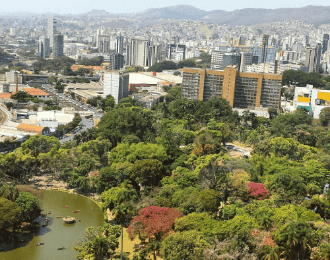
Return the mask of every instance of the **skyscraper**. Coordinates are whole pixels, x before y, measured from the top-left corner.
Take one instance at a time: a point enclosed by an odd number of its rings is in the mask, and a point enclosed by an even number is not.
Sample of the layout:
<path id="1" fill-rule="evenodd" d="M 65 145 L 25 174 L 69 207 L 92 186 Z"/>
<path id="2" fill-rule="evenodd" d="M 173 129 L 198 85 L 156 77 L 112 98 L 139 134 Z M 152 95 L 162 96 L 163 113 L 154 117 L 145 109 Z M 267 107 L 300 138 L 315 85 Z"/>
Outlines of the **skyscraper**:
<path id="1" fill-rule="evenodd" d="M 115 103 L 118 104 L 119 100 L 122 98 L 127 97 L 128 93 L 129 81 L 129 73 L 127 72 L 112 71 L 108 72 L 104 72 L 103 90 L 103 97 L 105 98 L 109 95 L 110 95 L 115 98 Z"/>
<path id="2" fill-rule="evenodd" d="M 240 53 L 241 55 L 240 72 L 245 72 L 245 69 L 247 65 L 251 65 L 252 63 L 252 59 L 253 55 L 252 52 L 242 52 Z"/>
<path id="3" fill-rule="evenodd" d="M 59 34 L 54 34 L 53 39 L 53 58 L 54 58 L 58 57 L 63 56 L 64 39 L 63 35 Z"/>
<path id="4" fill-rule="evenodd" d="M 322 54 L 323 54 L 327 51 L 328 47 L 329 38 L 329 34 L 325 34 L 323 35 L 323 39 Z"/>
<path id="5" fill-rule="evenodd" d="M 322 48 L 321 44 L 316 45 L 318 46 L 312 47 L 306 47 L 305 66 L 308 66 L 309 70 L 309 72 L 319 72 Z"/>
<path id="6" fill-rule="evenodd" d="M 268 45 L 269 35 L 263 35 L 262 39 L 261 54 L 261 58 L 260 63 L 265 63 L 267 59 L 267 53 Z"/>
<path id="7" fill-rule="evenodd" d="M 101 53 L 110 53 L 110 36 L 106 35 L 98 35 L 97 40 L 98 51 Z"/>
<path id="8" fill-rule="evenodd" d="M 41 36 L 39 39 L 38 44 L 38 50 L 41 55 L 42 58 L 45 58 L 49 57 L 49 51 L 50 43 L 49 38 L 45 36 Z"/>
<path id="9" fill-rule="evenodd" d="M 149 41 L 142 37 L 136 37 L 132 39 L 131 40 L 130 48 L 130 52 L 129 56 L 130 60 L 129 66 L 149 66 L 148 62 L 149 46 Z"/>
<path id="10" fill-rule="evenodd" d="M 184 60 L 185 58 L 186 46 L 182 44 L 168 44 L 167 49 L 167 58 L 170 60 L 177 60 L 179 59 L 175 56 L 181 55 L 179 56 L 183 58 L 180 60 Z"/>
<path id="11" fill-rule="evenodd" d="M 109 69 L 112 70 L 118 70 L 122 68 L 123 68 L 124 64 L 124 55 L 117 53 L 112 53 L 110 54 L 109 63 Z"/>
<path id="12" fill-rule="evenodd" d="M 117 37 L 116 42 L 116 52 L 120 54 L 124 54 L 123 53 L 124 37 L 120 35 L 120 36 Z"/>
<path id="13" fill-rule="evenodd" d="M 56 19 L 52 17 L 48 17 L 48 21 L 47 34 L 48 38 L 49 36 L 50 43 L 50 47 L 53 48 L 53 38 L 54 34 L 58 33 L 57 32 L 56 25 L 57 25 L 57 21 Z"/>

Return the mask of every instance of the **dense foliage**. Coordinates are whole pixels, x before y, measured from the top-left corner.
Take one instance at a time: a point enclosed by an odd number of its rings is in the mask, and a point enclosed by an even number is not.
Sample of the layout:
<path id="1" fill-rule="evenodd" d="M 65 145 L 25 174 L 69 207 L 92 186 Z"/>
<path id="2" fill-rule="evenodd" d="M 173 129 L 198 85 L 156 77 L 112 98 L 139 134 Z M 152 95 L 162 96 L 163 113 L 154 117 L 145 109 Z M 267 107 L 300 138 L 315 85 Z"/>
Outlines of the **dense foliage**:
<path id="1" fill-rule="evenodd" d="M 271 119 L 261 118 L 247 111 L 241 116 L 234 112 L 226 100 L 219 98 L 213 98 L 205 102 L 180 98 L 180 87 L 172 87 L 165 98 L 165 102 L 159 103 L 150 110 L 145 109 L 129 98 L 122 99 L 118 104 L 111 104 L 96 127 L 76 136 L 74 141 L 62 145 L 51 137 L 32 136 L 12 153 L 0 155 L 0 175 L 24 180 L 34 174 L 49 173 L 84 191 L 98 192 L 104 211 L 111 212 L 112 221 L 120 226 L 122 231 L 127 226 L 131 238 L 139 238 L 145 247 L 133 259 L 148 259 L 150 252 L 156 259 L 159 255 L 165 259 L 328 259 L 330 254 L 328 239 L 330 212 L 330 186 L 330 137 L 328 111 L 324 110 L 320 121 L 313 121 L 305 109 L 297 109 L 294 113 L 280 114 L 270 109 Z M 113 252 L 106 238 L 94 229 L 90 238 L 80 245 L 81 257 L 87 257 L 88 251 L 96 257 L 110 256 Z M 9 222 L 0 224 L 8 228 L 17 225 L 13 221 L 18 205 L 6 202 Z M 0 192 L 6 200 L 17 201 L 17 195 L 14 190 Z M 98 240 L 102 251 L 89 251 Z M 100 100 L 90 100 L 102 107 Z M 74 119 L 74 126 L 80 120 Z M 112 245 L 116 246 L 115 238 Z"/>

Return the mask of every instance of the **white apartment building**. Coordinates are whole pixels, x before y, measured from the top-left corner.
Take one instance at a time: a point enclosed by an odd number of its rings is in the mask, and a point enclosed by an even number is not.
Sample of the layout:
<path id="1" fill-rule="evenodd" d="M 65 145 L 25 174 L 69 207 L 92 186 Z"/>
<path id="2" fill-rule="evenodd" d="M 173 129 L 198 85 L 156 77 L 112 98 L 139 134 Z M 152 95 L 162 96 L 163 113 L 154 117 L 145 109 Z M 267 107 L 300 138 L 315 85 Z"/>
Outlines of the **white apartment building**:
<path id="1" fill-rule="evenodd" d="M 129 72 L 111 71 L 109 72 L 105 72 L 104 74 L 103 87 L 103 98 L 105 98 L 109 95 L 110 95 L 115 98 L 115 102 L 117 105 L 120 99 L 128 96 L 129 82 Z"/>

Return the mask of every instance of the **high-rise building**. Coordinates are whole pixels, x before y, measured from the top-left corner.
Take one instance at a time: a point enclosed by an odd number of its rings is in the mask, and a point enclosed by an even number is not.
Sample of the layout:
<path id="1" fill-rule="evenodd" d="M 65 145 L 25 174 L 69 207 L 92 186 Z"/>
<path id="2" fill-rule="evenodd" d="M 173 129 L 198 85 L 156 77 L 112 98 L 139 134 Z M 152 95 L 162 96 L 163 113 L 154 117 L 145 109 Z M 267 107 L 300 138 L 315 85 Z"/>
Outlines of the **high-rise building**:
<path id="1" fill-rule="evenodd" d="M 97 41 L 98 51 L 101 53 L 110 53 L 110 36 L 106 35 L 98 35 L 97 39 L 98 43 Z"/>
<path id="2" fill-rule="evenodd" d="M 132 39 L 131 40 L 130 48 L 129 61 L 129 65 L 132 66 L 149 66 L 148 62 L 149 60 L 149 41 L 142 37 L 136 37 Z"/>
<path id="3" fill-rule="evenodd" d="M 309 69 L 309 72 L 319 72 L 322 48 L 321 44 L 317 44 L 317 46 L 311 47 L 306 47 L 305 64 Z"/>
<path id="4" fill-rule="evenodd" d="M 164 62 L 166 59 L 166 46 L 162 45 L 158 45 L 157 48 L 157 55 L 156 57 L 157 63 Z"/>
<path id="5" fill-rule="evenodd" d="M 310 46 L 309 39 L 310 41 L 310 39 L 309 35 L 306 35 L 305 38 L 305 43 L 306 47 Z"/>
<path id="6" fill-rule="evenodd" d="M 54 34 L 53 39 L 53 58 L 59 57 L 63 56 L 64 40 L 64 38 L 62 34 Z"/>
<path id="7" fill-rule="evenodd" d="M 45 36 L 41 36 L 39 39 L 38 44 L 38 50 L 42 58 L 48 58 L 49 56 L 50 48 L 49 50 L 50 46 L 50 43 L 49 38 Z"/>
<path id="8" fill-rule="evenodd" d="M 238 72 L 236 68 L 231 67 L 227 67 L 222 71 L 200 69 L 183 69 L 182 98 L 206 101 L 214 97 L 221 97 L 227 100 L 233 108 L 246 108 L 253 109 L 256 107 L 262 107 L 266 108 L 273 107 L 279 109 L 280 107 L 280 93 L 282 82 L 282 75 L 267 74 L 261 73 L 244 73 Z"/>
<path id="9" fill-rule="evenodd" d="M 47 34 L 48 38 L 49 36 L 50 42 L 50 48 L 53 48 L 53 38 L 54 34 L 58 33 L 57 32 L 57 20 L 53 17 L 48 17 L 48 21 Z"/>
<path id="10" fill-rule="evenodd" d="M 324 34 L 323 37 L 323 43 L 322 54 L 323 54 L 327 51 L 328 47 L 329 38 L 329 34 Z"/>
<path id="11" fill-rule="evenodd" d="M 130 44 L 127 44 L 126 47 L 126 60 L 125 62 L 128 66 L 130 63 Z"/>
<path id="12" fill-rule="evenodd" d="M 103 97 L 105 98 L 109 95 L 110 95 L 115 99 L 115 103 L 118 104 L 119 100 L 123 98 L 128 96 L 129 80 L 129 73 L 127 72 L 111 71 L 104 73 L 103 88 Z"/>
<path id="13" fill-rule="evenodd" d="M 16 34 L 16 28 L 10 28 L 10 36 L 15 36 Z"/>
<path id="14" fill-rule="evenodd" d="M 118 70 L 122 68 L 123 68 L 124 64 L 124 55 L 117 53 L 112 53 L 110 54 L 109 69 L 112 70 Z"/>
<path id="15" fill-rule="evenodd" d="M 222 67 L 223 61 L 223 57 L 225 52 L 223 51 L 213 50 L 211 56 L 211 69 L 221 69 Z"/>
<path id="16" fill-rule="evenodd" d="M 261 52 L 261 56 L 260 63 L 266 63 L 267 58 L 267 54 L 268 44 L 269 36 L 267 35 L 263 35 L 262 40 Z"/>
<path id="17" fill-rule="evenodd" d="M 252 63 L 253 53 L 251 52 L 241 52 L 240 55 L 241 53 L 240 68 L 240 72 L 245 72 L 245 69 L 247 65 L 252 65 Z"/>
<path id="18" fill-rule="evenodd" d="M 223 70 L 226 66 L 231 65 L 237 65 L 239 68 L 241 61 L 241 57 L 240 53 L 232 52 L 213 51 L 211 55 L 211 69 L 218 69 Z"/>
<path id="19" fill-rule="evenodd" d="M 120 35 L 120 37 L 119 35 L 116 39 L 116 52 L 120 54 L 123 54 L 124 38 L 124 37 Z"/>
<path id="20" fill-rule="evenodd" d="M 167 58 L 170 60 L 176 60 L 178 61 L 183 60 L 185 59 L 186 47 L 185 45 L 181 44 L 168 44 L 167 47 Z"/>

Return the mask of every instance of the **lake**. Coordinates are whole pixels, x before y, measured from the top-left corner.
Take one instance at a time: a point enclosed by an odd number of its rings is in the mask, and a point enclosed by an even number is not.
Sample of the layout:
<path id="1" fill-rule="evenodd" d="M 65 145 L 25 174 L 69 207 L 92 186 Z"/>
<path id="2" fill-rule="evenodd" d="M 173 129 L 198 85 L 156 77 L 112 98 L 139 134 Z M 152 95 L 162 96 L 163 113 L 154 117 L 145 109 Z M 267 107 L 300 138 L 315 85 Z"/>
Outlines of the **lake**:
<path id="1" fill-rule="evenodd" d="M 46 216 L 50 221 L 48 226 L 39 228 L 35 236 L 26 242 L 19 244 L 20 247 L 10 251 L 4 252 L 0 252 L 0 260 L 33 260 L 37 259 L 44 260 L 70 260 L 76 259 L 77 252 L 73 251 L 72 249 L 76 242 L 84 238 L 86 228 L 90 226 L 98 227 L 102 225 L 103 219 L 103 212 L 95 202 L 83 196 L 59 191 L 45 190 L 41 204 L 44 213 L 51 212 L 51 214 Z M 64 224 L 62 218 L 55 218 L 60 215 L 67 216 L 71 216 L 81 220 L 73 224 Z M 60 247 L 67 247 L 63 250 L 56 250 Z M 45 243 L 41 246 L 36 246 L 37 243 Z M 77 213 L 74 213 L 75 210 L 81 210 Z M 39 222 L 42 218 L 38 218 Z"/>

